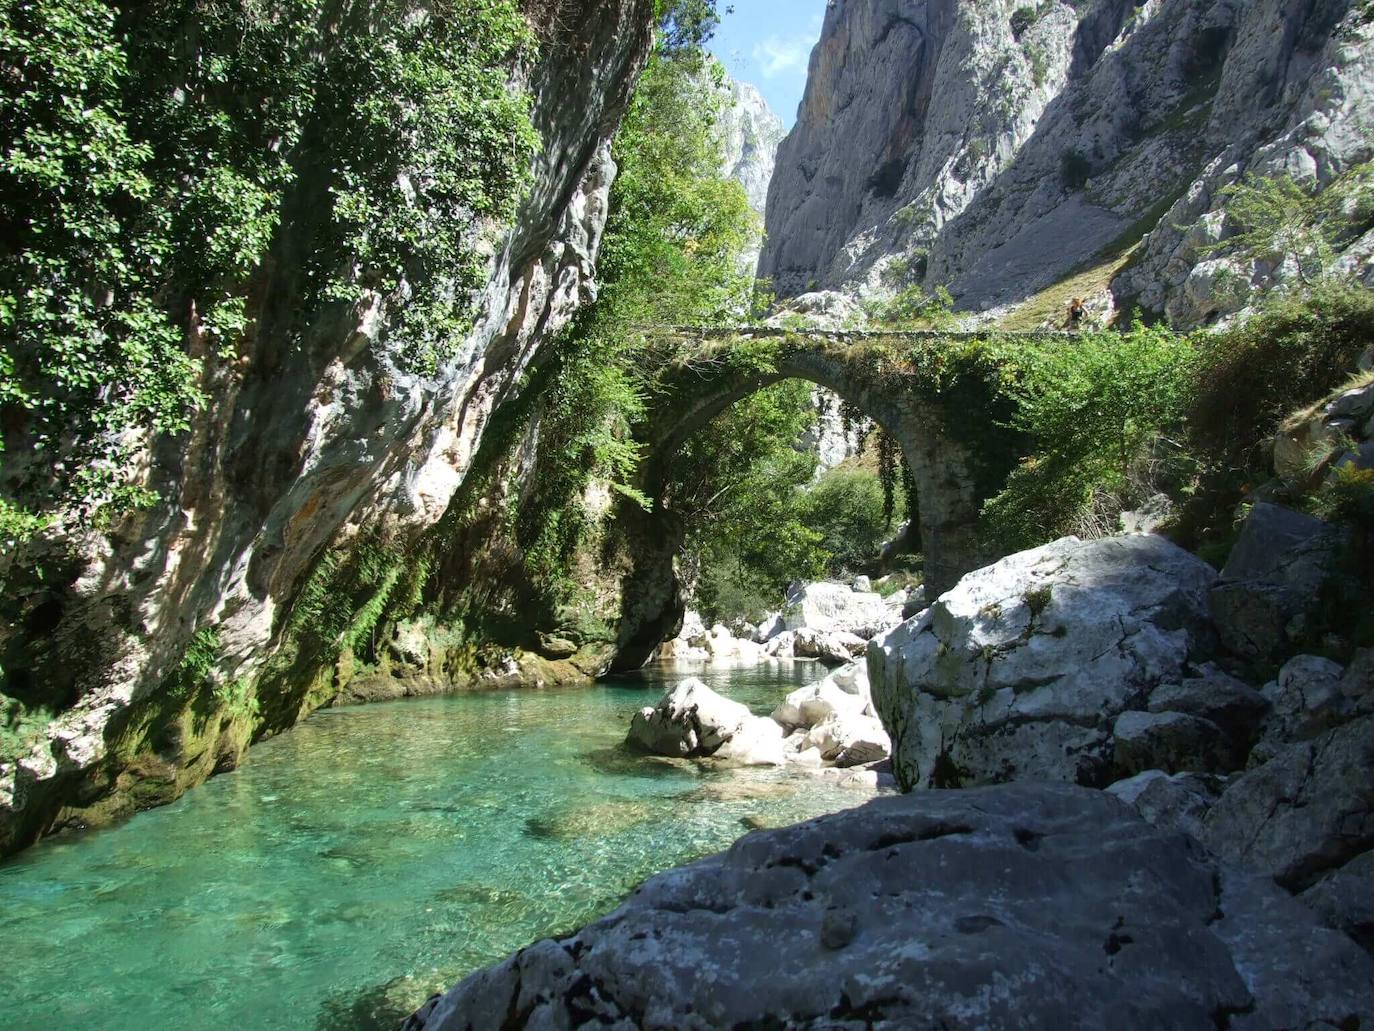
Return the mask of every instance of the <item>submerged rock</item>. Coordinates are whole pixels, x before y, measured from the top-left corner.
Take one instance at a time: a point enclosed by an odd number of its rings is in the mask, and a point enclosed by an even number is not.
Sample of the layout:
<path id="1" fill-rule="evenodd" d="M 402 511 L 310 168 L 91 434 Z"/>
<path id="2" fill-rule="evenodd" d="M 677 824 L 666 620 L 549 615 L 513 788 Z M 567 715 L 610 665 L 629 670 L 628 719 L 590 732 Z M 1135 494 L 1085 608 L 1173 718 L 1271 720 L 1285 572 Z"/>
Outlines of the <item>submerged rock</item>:
<path id="1" fill-rule="evenodd" d="M 749 1026 L 803 1028 L 923 1027 L 1043 1028 L 1160 1027 L 1212 1030 L 1218 1026 L 1354 1026 L 1374 1019 L 1374 961 L 1345 936 L 1319 926 L 1311 913 L 1262 877 L 1246 876 L 1205 857 L 1182 836 L 1155 830 L 1110 795 L 1066 785 L 1038 784 L 880 798 L 859 808 L 784 829 L 751 833 L 728 851 L 652 878 L 615 912 L 564 939 L 542 941 L 466 979 L 413 1016 L 406 1027 L 436 1031 L 505 1026 L 564 1028 L 595 1022 L 606 1026 L 699 1029 Z"/>

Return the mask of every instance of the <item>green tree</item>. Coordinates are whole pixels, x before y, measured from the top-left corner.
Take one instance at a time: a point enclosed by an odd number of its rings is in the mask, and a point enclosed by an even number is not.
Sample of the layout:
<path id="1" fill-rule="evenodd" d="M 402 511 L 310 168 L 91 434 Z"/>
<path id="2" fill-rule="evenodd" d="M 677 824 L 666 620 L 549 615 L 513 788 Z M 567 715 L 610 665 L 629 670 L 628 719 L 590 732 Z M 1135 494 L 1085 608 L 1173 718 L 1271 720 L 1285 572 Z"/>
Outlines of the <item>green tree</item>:
<path id="1" fill-rule="evenodd" d="M 1007 427 L 1024 433 L 1032 450 L 1010 476 L 1005 489 L 985 505 L 988 530 L 1005 550 L 1033 546 L 1067 532 L 1114 530 L 1116 514 L 1142 490 L 1132 478 L 1135 465 L 1157 447 L 1179 453 L 1183 420 L 1193 394 L 1197 352 L 1190 339 L 1164 328 L 1136 324 L 1127 333 L 1105 332 L 1083 335 L 1071 343 L 1008 344 L 1002 389 L 1015 406 Z"/>
<path id="2" fill-rule="evenodd" d="M 355 303 L 367 290 L 408 299 L 404 311 L 387 326 L 382 345 L 400 366 L 423 371 L 448 354 L 470 325 L 472 295 L 483 279 L 479 230 L 513 215 L 535 141 L 527 96 L 510 88 L 511 68 L 532 56 L 533 41 L 515 0 L 436 5 L 421 19 L 397 0 L 357 6 L 342 15 L 323 0 L 294 0 L 268 7 L 223 0 L 162 0 L 128 10 L 96 0 L 0 0 L 0 132 L 7 160 L 0 167 L 0 447 L 7 450 L 1 510 L 11 540 L 55 512 L 85 514 L 152 500 L 123 470 L 151 435 L 182 433 L 204 401 L 203 364 L 234 356 L 257 327 L 250 297 L 271 252 L 289 228 L 302 291 L 294 300 L 297 334 L 328 306 Z"/>
<path id="3" fill-rule="evenodd" d="M 1228 252 L 1247 261 L 1264 260 L 1278 262 L 1291 259 L 1304 287 L 1311 287 L 1333 274 L 1340 248 L 1374 226 L 1374 161 L 1353 167 L 1329 183 L 1303 184 L 1288 176 L 1266 177 L 1250 175 L 1220 191 L 1226 202 L 1227 221 L 1237 232 L 1203 249 L 1208 253 Z"/>
<path id="4" fill-rule="evenodd" d="M 618 165 L 598 266 L 601 294 L 555 345 L 546 393 L 539 406 L 540 447 L 531 489 L 521 499 L 517 535 L 534 578 L 559 600 L 579 593 L 567 570 L 596 527 L 582 500 L 591 480 L 608 480 L 619 493 L 644 504 L 632 487 L 639 456 L 630 432 L 655 387 L 657 373 L 673 359 L 672 351 L 658 348 L 639 329 L 645 325 L 716 320 L 731 317 L 749 304 L 754 281 L 740 266 L 739 256 L 757 228 L 742 187 L 723 175 L 717 114 L 728 101 L 721 68 L 697 45 L 674 35 L 667 20 L 664 33 L 638 85 L 612 150 Z M 684 18 L 699 7 L 688 4 Z"/>
<path id="5" fill-rule="evenodd" d="M 799 501 L 804 524 L 820 534 L 820 547 L 826 554 L 828 572 L 835 576 L 865 571 L 873 565 L 886 541 L 891 537 L 894 520 L 905 518 L 906 512 L 900 493 L 894 499 L 896 506 L 889 517 L 883 483 L 870 469 L 846 464 L 828 471 L 803 492 Z"/>

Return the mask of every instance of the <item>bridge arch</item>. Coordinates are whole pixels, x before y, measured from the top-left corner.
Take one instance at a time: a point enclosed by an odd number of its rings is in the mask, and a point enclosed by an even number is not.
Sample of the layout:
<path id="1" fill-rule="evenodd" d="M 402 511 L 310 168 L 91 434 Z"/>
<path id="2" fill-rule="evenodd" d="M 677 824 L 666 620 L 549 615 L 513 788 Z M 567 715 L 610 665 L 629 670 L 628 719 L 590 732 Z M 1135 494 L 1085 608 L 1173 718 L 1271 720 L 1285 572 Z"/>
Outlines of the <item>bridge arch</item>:
<path id="1" fill-rule="evenodd" d="M 958 399 L 941 395 L 913 368 L 905 372 L 892 360 L 894 341 L 912 347 L 948 347 L 952 338 L 974 338 L 971 334 L 913 333 L 795 333 L 767 330 L 703 335 L 690 355 L 666 375 L 660 397 L 635 432 L 644 454 L 637 487 L 654 502 L 651 512 L 627 506 L 621 518 L 627 547 L 627 571 L 622 583 L 622 611 L 615 669 L 637 669 L 680 624 L 684 608 L 673 562 L 687 530 L 680 515 L 664 504 L 664 493 L 675 457 L 687 440 L 738 401 L 782 380 L 801 379 L 830 390 L 868 415 L 897 442 L 917 490 L 917 519 L 924 545 L 927 590 L 941 593 L 988 558 L 978 535 L 979 513 L 989 490 L 987 432 L 995 413 L 985 412 L 984 433 L 970 434 L 969 427 L 980 420 L 972 413 L 950 408 Z M 764 340 L 763 361 L 735 360 L 742 346 L 752 351 Z M 1010 467 L 1008 463 L 990 478 L 999 485 Z"/>

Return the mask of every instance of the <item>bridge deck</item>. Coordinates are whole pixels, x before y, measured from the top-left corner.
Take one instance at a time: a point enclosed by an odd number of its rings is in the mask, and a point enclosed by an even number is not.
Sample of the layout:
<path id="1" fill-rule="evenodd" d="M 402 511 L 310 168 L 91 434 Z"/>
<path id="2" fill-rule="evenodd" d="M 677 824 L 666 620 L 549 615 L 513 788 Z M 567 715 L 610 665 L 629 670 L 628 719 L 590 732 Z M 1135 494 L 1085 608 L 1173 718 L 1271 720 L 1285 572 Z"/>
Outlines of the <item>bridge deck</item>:
<path id="1" fill-rule="evenodd" d="M 995 330 L 973 331 L 864 329 L 847 330 L 801 329 L 754 325 L 727 326 L 653 325 L 632 326 L 635 332 L 655 335 L 702 339 L 802 337 L 829 340 L 861 340 L 879 338 L 890 339 L 971 341 L 996 337 L 1004 339 L 1071 339 L 1086 335 L 1082 330 L 1051 330 L 1009 331 Z"/>

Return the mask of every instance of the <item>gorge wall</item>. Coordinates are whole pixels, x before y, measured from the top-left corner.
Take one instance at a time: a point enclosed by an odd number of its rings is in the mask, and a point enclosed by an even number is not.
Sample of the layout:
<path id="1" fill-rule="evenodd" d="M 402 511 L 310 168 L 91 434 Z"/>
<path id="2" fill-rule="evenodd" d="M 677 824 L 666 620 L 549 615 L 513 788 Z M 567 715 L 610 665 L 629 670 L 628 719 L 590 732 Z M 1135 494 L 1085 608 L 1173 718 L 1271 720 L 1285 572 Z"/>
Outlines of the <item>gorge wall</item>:
<path id="1" fill-rule="evenodd" d="M 302 340 L 279 332 L 303 274 L 290 212 L 282 220 L 269 262 L 254 285 L 255 328 L 235 361 L 218 359 L 191 335 L 191 353 L 205 356 L 205 405 L 186 434 L 148 441 L 142 451 L 143 479 L 163 500 L 103 530 L 53 530 L 39 543 L 32 574 L 6 603 L 0 636 L 5 695 L 49 715 L 0 758 L 0 855 L 58 826 L 96 823 L 169 798 L 238 760 L 250 740 L 286 728 L 342 689 L 333 666 L 342 640 L 408 576 L 404 555 L 442 520 L 467 477 L 489 426 L 546 343 L 596 291 L 594 267 L 615 168 L 608 147 L 653 39 L 654 5 L 646 0 L 561 4 L 535 67 L 514 73 L 533 96 L 533 123 L 540 141 L 531 186 L 511 227 L 478 226 L 488 271 L 476 326 L 431 375 L 410 371 L 382 344 L 406 296 L 378 296 L 311 326 Z M 321 202 L 303 178 L 292 210 Z"/>
<path id="2" fill-rule="evenodd" d="M 1115 308 L 1139 305 L 1185 327 L 1216 319 L 1244 305 L 1244 292 L 1220 289 L 1223 268 L 1255 288 L 1292 278 L 1293 268 L 1253 262 L 1233 267 L 1206 248 L 1225 232 L 1222 188 L 1249 173 L 1325 184 L 1374 156 L 1374 100 L 1369 89 L 1373 23 L 1368 5 L 1340 0 L 1085 0 L 1033 3 L 1022 0 L 839 0 L 830 4 L 796 127 L 781 146 L 767 213 L 768 234 L 759 268 L 783 298 L 822 288 L 879 295 L 912 285 L 948 286 L 961 309 L 980 312 L 1018 303 L 1060 280 L 1096 268 Z M 1367 232 L 1349 247 L 1345 260 L 1369 282 L 1374 238 Z"/>

